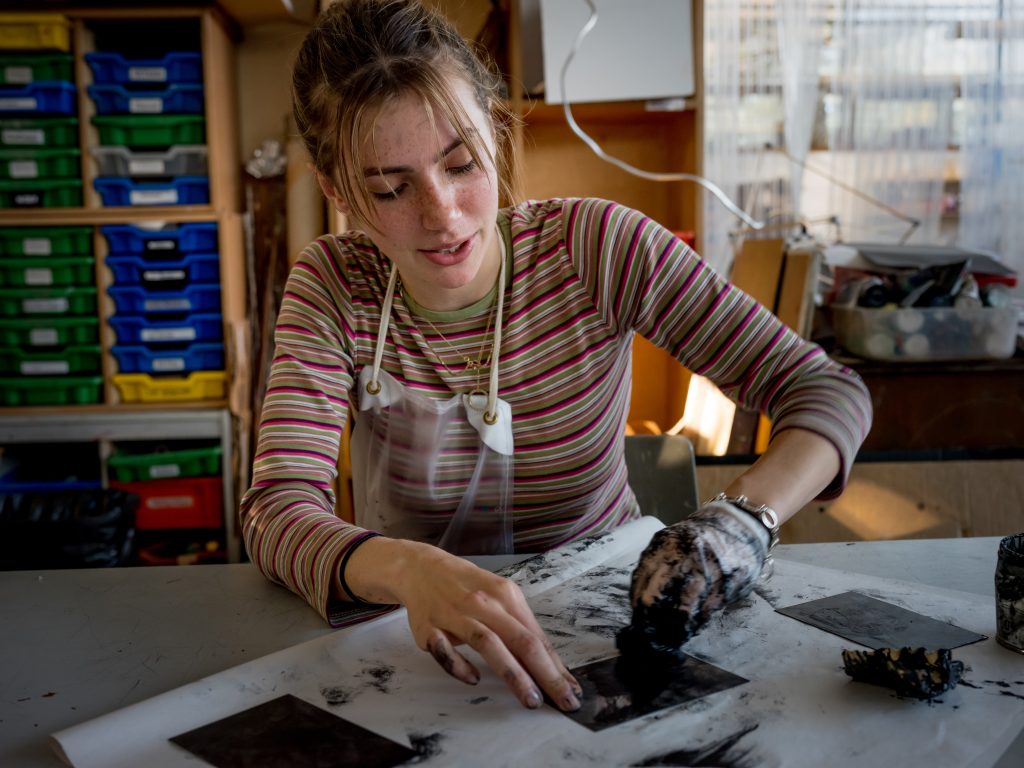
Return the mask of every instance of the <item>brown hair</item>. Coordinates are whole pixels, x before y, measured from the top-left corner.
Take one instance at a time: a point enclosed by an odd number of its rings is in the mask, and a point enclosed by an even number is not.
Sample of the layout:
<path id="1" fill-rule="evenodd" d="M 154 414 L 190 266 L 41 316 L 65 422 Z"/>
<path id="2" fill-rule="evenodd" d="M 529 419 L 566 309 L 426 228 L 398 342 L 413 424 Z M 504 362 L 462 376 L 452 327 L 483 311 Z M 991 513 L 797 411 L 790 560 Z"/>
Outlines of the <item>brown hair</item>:
<path id="1" fill-rule="evenodd" d="M 487 159 L 495 165 L 502 205 L 514 200 L 515 160 L 511 133 L 515 118 L 504 102 L 502 82 L 483 53 L 476 52 L 445 18 L 414 0 L 338 0 L 322 12 L 304 41 L 293 68 L 292 91 L 294 120 L 317 169 L 337 190 L 359 218 L 367 220 L 373 204 L 362 173 L 352 171 L 361 168 L 361 137 L 367 117 L 388 100 L 413 92 L 449 121 L 480 167 L 484 149 L 480 138 L 468 129 L 471 123 L 453 89 L 449 78 L 460 75 L 469 83 L 484 114 L 488 115 L 495 132 L 497 157 Z"/>

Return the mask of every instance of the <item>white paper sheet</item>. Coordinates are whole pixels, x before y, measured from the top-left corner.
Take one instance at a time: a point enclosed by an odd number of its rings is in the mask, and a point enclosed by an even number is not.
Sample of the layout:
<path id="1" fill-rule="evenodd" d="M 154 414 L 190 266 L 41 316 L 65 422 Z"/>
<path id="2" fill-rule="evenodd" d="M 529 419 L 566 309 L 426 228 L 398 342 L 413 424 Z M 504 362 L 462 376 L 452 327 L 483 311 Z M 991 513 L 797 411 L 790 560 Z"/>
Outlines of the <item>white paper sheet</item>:
<path id="1" fill-rule="evenodd" d="M 989 640 L 953 651 L 968 666 L 964 684 L 931 703 L 900 699 L 884 688 L 853 682 L 843 673 L 840 652 L 854 644 L 779 614 L 772 609 L 853 589 L 987 635 L 994 630 L 994 600 L 780 560 L 771 583 L 718 617 L 685 648 L 693 655 L 750 679 L 750 683 L 599 732 L 589 731 L 550 708 L 523 710 L 496 676 L 486 673 L 478 686 L 469 687 L 449 677 L 411 639 L 403 611 L 259 659 L 55 734 L 54 741 L 76 768 L 196 765 L 196 760 L 166 739 L 288 692 L 402 744 L 434 735 L 437 752 L 418 764 L 443 766 L 631 765 L 674 750 L 694 750 L 744 732 L 729 755 L 746 754 L 751 764 L 798 766 L 926 765 L 931 767 L 991 764 L 1024 724 L 1024 688 L 1019 657 Z M 519 571 L 534 611 L 569 667 L 614 655 L 614 632 L 628 621 L 627 584 L 636 557 L 659 524 L 646 520 L 623 527 L 606 540 L 567 557 L 555 552 Z"/>

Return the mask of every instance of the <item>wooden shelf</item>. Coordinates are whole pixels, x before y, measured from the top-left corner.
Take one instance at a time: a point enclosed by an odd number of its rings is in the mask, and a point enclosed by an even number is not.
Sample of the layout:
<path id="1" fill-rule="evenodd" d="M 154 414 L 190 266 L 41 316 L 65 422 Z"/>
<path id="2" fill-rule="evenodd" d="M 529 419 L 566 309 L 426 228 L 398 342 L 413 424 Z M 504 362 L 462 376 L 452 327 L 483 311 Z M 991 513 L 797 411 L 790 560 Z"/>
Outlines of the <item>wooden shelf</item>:
<path id="1" fill-rule="evenodd" d="M 191 206 L 108 207 L 100 208 L 71 207 L 63 208 L 25 208 L 0 210 L 0 226 L 69 225 L 94 225 L 156 220 L 172 222 L 207 221 L 218 221 L 218 214 L 209 206 Z"/>
<path id="2" fill-rule="evenodd" d="M 669 120 L 682 114 L 696 110 L 699 104 L 697 98 L 690 97 L 678 100 L 683 108 L 654 108 L 651 104 L 668 104 L 664 101 L 629 101 L 570 104 L 573 116 L 578 122 L 605 123 L 615 124 L 625 121 L 633 122 L 644 121 L 659 122 Z M 564 110 L 562 104 L 548 104 L 542 100 L 528 99 L 523 101 L 520 116 L 526 124 L 565 123 Z"/>

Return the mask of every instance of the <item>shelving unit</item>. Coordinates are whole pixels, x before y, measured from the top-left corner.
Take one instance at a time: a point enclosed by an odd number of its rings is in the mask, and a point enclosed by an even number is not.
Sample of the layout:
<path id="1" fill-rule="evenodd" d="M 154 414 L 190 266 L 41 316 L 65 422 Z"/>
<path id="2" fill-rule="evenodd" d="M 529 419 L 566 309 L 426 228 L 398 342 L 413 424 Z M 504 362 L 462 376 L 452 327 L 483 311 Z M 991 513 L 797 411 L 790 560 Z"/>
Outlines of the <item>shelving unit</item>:
<path id="1" fill-rule="evenodd" d="M 221 537 L 229 560 L 236 563 L 242 556 L 235 507 L 239 489 L 236 422 L 247 420 L 247 378 L 238 366 L 247 359 L 246 284 L 235 107 L 233 23 L 214 7 L 137 7 L 72 8 L 62 12 L 69 22 L 69 39 L 77 97 L 78 145 L 81 161 L 81 207 L 9 208 L 0 210 L 0 228 L 91 226 L 91 245 L 94 258 L 102 384 L 100 402 L 87 404 L 0 408 L 0 446 L 33 443 L 95 442 L 105 463 L 116 441 L 215 441 L 221 448 L 222 513 Z M 202 62 L 202 97 L 209 182 L 208 204 L 104 206 L 93 184 L 100 172 L 90 150 L 101 143 L 93 119 L 97 111 L 87 89 L 94 81 L 85 56 L 97 49 L 97 36 L 116 28 L 138 30 L 134 45 L 141 39 L 164 40 L 167 28 L 186 29 L 197 40 Z M 152 222 L 171 224 L 216 223 L 219 264 L 219 301 L 225 350 L 224 383 L 205 396 L 199 391 L 181 393 L 156 386 L 158 402 L 125 402 L 123 393 L 113 384 L 119 363 L 111 350 L 118 341 L 109 320 L 117 310 L 108 290 L 115 282 L 106 261 L 110 249 L 100 229 L 104 224 L 141 225 Z M 137 59 L 147 59 L 148 53 L 135 53 Z"/>

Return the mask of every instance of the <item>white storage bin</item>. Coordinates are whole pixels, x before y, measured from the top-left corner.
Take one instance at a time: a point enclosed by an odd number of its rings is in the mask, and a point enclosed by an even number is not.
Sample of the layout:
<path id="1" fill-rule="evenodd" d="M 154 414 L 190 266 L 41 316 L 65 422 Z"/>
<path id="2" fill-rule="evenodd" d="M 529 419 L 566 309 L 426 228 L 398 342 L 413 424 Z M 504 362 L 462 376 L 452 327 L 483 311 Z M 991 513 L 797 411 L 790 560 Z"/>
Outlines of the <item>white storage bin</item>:
<path id="1" fill-rule="evenodd" d="M 202 176 L 207 174 L 207 149 L 205 145 L 175 145 L 164 151 L 133 151 L 123 146 L 95 146 L 91 151 L 99 167 L 99 176 L 145 177 Z"/>

